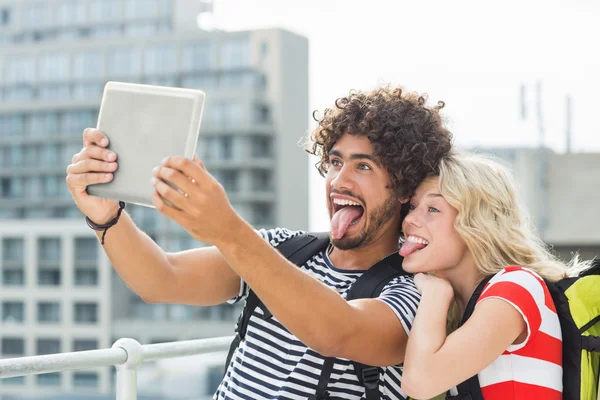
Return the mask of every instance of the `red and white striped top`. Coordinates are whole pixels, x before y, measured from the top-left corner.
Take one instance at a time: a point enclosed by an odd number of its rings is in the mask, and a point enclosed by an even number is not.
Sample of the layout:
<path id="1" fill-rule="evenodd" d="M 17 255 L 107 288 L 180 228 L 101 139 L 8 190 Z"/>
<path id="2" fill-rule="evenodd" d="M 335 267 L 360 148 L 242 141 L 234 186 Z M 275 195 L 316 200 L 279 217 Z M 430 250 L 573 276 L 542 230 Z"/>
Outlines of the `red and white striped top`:
<path id="1" fill-rule="evenodd" d="M 478 304 L 486 299 L 493 298 L 502 299 L 515 307 L 522 315 L 526 323 L 528 332 L 526 339 L 520 344 L 511 346 L 489 366 L 478 374 L 480 384 L 485 400 L 528 400 L 533 399 L 562 400 L 562 336 L 556 309 L 547 287 L 542 278 L 534 272 L 525 268 L 512 266 L 506 268 L 491 279 L 484 289 L 477 303 Z"/>

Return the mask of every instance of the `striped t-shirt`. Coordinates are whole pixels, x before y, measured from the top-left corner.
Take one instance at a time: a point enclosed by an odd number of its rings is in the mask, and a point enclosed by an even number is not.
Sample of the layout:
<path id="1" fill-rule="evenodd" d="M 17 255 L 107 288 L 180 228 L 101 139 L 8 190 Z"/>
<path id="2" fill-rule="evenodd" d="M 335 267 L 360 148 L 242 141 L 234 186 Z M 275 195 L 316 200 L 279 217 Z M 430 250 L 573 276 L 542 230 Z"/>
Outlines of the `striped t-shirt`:
<path id="1" fill-rule="evenodd" d="M 245 338 L 234 354 L 225 376 L 213 399 L 306 399 L 315 393 L 324 358 L 301 342 L 273 317 L 266 320 L 261 319 L 263 312 L 257 306 L 250 320 Z M 407 333 L 411 327 L 420 297 L 419 293 L 411 277 L 402 276 L 395 278 L 386 285 L 378 298 L 390 307 L 397 316 Z M 333 266 L 324 250 L 311 258 L 301 269 L 332 288 L 345 297 L 350 286 L 364 271 L 350 271 L 338 269 Z M 364 389 L 357 379 L 352 361 L 337 358 L 328 385 L 330 399 L 364 399 Z M 402 370 L 399 366 L 381 368 L 380 379 L 381 399 L 405 399 L 400 382 Z M 286 240 L 300 233 L 278 228 L 271 230 L 262 230 L 258 232 L 274 247 Z M 243 281 L 240 294 L 234 301 L 244 299 L 248 293 L 248 286 Z"/>
<path id="2" fill-rule="evenodd" d="M 478 304 L 486 299 L 493 298 L 501 299 L 512 305 L 522 314 L 527 326 L 527 337 L 521 344 L 509 346 L 507 350 L 490 365 L 478 374 L 484 400 L 528 400 L 533 399 L 562 400 L 562 338 L 560 325 L 555 306 L 548 289 L 542 278 L 531 270 L 516 266 L 512 266 L 504 269 L 490 280 L 484 289 L 477 303 Z"/>

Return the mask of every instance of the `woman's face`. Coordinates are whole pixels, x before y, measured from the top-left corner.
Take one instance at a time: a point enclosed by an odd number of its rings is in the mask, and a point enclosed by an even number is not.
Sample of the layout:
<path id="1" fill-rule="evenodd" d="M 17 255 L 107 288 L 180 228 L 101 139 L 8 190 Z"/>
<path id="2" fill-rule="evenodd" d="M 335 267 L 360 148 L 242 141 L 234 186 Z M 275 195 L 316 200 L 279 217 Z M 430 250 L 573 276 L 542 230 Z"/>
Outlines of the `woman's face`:
<path id="1" fill-rule="evenodd" d="M 402 225 L 405 241 L 400 251 L 400 255 L 404 256 L 403 269 L 409 273 L 428 272 L 437 272 L 457 266 L 469 255 L 469 251 L 465 243 L 456 230 L 453 225 L 458 212 L 455 208 L 449 205 L 439 192 L 438 185 L 439 179 L 435 177 L 426 179 L 420 184 L 410 202 L 410 209 Z"/>

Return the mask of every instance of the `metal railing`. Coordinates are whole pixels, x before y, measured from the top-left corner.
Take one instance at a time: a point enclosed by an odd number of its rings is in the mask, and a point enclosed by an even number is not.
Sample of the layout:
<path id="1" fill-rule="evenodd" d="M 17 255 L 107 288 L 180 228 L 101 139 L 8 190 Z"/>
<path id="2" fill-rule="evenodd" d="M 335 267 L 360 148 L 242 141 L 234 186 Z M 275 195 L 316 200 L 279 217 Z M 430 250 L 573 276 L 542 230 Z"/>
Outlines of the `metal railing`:
<path id="1" fill-rule="evenodd" d="M 83 369 L 114 365 L 117 371 L 116 390 L 116 400 L 137 400 L 137 369 L 144 362 L 170 358 L 196 355 L 226 350 L 230 347 L 233 337 L 220 337 L 213 338 L 145 345 L 142 345 L 134 339 L 124 338 L 117 340 L 111 348 L 95 350 L 5 359 L 0 360 L 0 379 L 30 375 Z"/>

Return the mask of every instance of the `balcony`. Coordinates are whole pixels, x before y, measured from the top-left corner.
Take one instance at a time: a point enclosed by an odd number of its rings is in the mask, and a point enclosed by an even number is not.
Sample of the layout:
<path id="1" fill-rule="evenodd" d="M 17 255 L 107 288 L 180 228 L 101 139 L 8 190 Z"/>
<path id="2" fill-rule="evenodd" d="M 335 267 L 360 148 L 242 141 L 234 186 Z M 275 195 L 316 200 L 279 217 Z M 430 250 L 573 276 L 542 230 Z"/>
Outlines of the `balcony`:
<path id="1" fill-rule="evenodd" d="M 29 375 L 46 374 L 75 370 L 82 370 L 100 367 L 116 366 L 116 400 L 136 400 L 138 391 L 137 382 L 138 367 L 144 363 L 165 359 L 219 352 L 228 350 L 233 337 L 219 337 L 214 338 L 164 343 L 143 345 L 132 339 L 126 338 L 118 339 L 110 349 L 104 349 L 26 357 L 4 359 L 0 360 L 0 379 L 20 377 Z"/>

